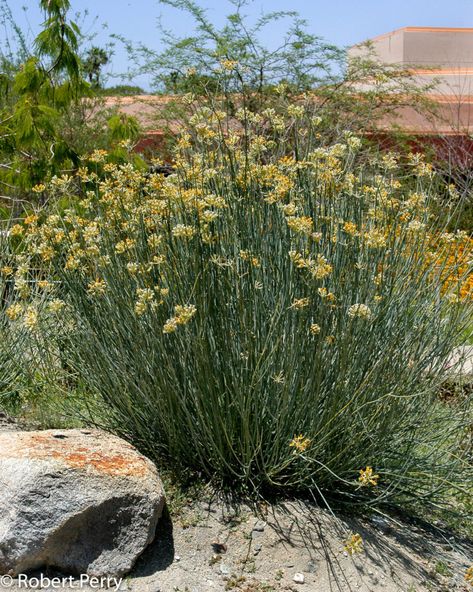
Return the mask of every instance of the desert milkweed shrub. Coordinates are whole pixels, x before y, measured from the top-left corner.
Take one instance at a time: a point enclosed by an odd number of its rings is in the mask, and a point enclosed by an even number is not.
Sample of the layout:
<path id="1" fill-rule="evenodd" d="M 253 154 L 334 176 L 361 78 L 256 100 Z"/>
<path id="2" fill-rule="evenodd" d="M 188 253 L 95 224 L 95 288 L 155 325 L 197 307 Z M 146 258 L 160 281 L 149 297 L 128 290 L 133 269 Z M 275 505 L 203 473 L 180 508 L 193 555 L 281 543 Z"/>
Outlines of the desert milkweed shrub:
<path id="1" fill-rule="evenodd" d="M 19 304 L 20 293 L 26 296 L 27 285 L 20 280 L 16 283 L 15 276 L 18 265 L 18 260 L 12 248 L 11 224 L 4 220 L 0 227 L 0 410 L 13 411 L 19 404 L 19 394 L 23 380 L 27 373 L 26 369 L 29 345 L 29 336 L 25 322 L 27 318 L 27 309 Z M 19 315 L 21 310 L 23 323 L 14 323 Z"/>
<path id="2" fill-rule="evenodd" d="M 317 121 L 306 118 L 302 106 L 292 106 L 283 125 L 270 111 L 264 114 L 240 113 L 240 127 L 222 131 L 220 113 L 206 110 L 180 138 L 175 152 L 175 170 L 171 176 L 145 175 L 129 165 L 108 165 L 106 153 L 96 152 L 75 179 L 57 179 L 49 191 L 68 195 L 76 182 L 84 185 L 85 198 L 63 213 L 42 212 L 24 228 L 23 244 L 35 264 L 47 266 L 61 288 L 58 318 L 74 324 L 60 347 L 69 364 L 107 405 L 110 427 L 131 439 L 155 459 L 166 456 L 178 465 L 193 468 L 220 481 L 254 490 L 314 491 L 350 502 L 376 503 L 417 497 L 439 501 L 446 490 L 471 478 L 471 470 L 458 452 L 457 441 L 467 420 L 467 406 L 454 408 L 438 404 L 435 391 L 444 376 L 446 360 L 471 312 L 471 301 L 460 297 L 460 282 L 445 284 L 447 258 L 438 255 L 464 236 L 435 234 L 436 251 L 431 253 L 434 229 L 430 211 L 432 170 L 416 155 L 401 170 L 393 154 L 367 165 L 356 164 L 360 141 L 348 134 L 345 142 L 322 148 L 313 145 Z"/>

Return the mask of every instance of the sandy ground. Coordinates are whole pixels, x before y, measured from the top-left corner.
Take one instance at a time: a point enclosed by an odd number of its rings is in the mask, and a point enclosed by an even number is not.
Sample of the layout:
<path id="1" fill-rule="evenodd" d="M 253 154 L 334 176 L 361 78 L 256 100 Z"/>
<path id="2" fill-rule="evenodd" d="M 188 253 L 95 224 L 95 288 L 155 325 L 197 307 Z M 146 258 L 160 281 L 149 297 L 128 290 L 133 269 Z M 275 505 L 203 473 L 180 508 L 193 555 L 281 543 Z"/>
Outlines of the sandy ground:
<path id="1" fill-rule="evenodd" d="M 202 502 L 186 509 L 174 524 L 165 517 L 160 538 L 141 558 L 127 584 L 130 590 L 138 592 L 177 591 L 199 592 L 231 590 L 250 592 L 291 591 L 390 591 L 418 592 L 429 590 L 459 591 L 468 589 L 463 575 L 473 559 L 473 547 L 465 541 L 444 538 L 429 528 L 376 516 L 366 520 L 334 518 L 330 513 L 301 502 L 294 502 L 267 508 L 263 516 L 254 514 L 249 508 L 237 510 L 219 503 Z M 364 543 L 364 552 L 350 556 L 344 549 L 344 543 L 350 532 L 361 533 Z"/>
<path id="2" fill-rule="evenodd" d="M 160 521 L 155 542 L 140 557 L 132 573 L 121 582 L 118 590 L 134 592 L 277 592 L 281 591 L 320 592 L 473 592 L 473 586 L 464 580 L 465 570 L 473 563 L 473 541 L 461 540 L 442 530 L 442 525 L 430 525 L 398 518 L 374 515 L 370 518 L 333 516 L 330 512 L 301 501 L 274 506 L 265 506 L 256 513 L 249 506 L 229 504 L 212 496 L 204 489 L 197 499 L 190 500 L 171 517 L 167 509 Z M 103 590 L 106 585 L 88 585 L 75 581 L 64 586 L 52 585 L 35 586 L 35 581 L 22 582 L 0 578 L 0 590 L 40 589 L 50 591 L 59 589 L 76 590 Z M 350 533 L 359 533 L 363 540 L 363 551 L 350 556 L 343 547 Z M 0 430 L 15 429 L 16 425 L 0 412 Z M 56 573 L 46 573 L 44 577 L 63 577 Z M 110 582 L 110 589 L 116 589 L 116 582 Z"/>
<path id="3" fill-rule="evenodd" d="M 157 539 L 139 559 L 132 573 L 121 584 L 118 590 L 134 592 L 274 592 L 282 591 L 305 592 L 421 592 L 426 591 L 467 592 L 473 589 L 464 579 L 465 572 L 473 560 L 473 543 L 444 536 L 436 528 L 377 516 L 366 519 L 335 518 L 327 511 L 302 502 L 291 502 L 284 505 L 266 507 L 264 513 L 256 515 L 250 508 L 230 506 L 218 501 L 192 502 L 172 520 L 166 511 L 159 525 Z M 344 549 L 344 542 L 350 532 L 360 533 L 364 542 L 364 552 L 350 556 Z M 99 588 L 75 582 L 60 589 L 72 590 L 95 590 Z M 15 590 L 26 589 L 16 580 L 0 586 L 0 590 Z M 58 588 L 43 585 L 42 590 L 51 591 Z M 60 574 L 45 574 L 51 578 Z"/>

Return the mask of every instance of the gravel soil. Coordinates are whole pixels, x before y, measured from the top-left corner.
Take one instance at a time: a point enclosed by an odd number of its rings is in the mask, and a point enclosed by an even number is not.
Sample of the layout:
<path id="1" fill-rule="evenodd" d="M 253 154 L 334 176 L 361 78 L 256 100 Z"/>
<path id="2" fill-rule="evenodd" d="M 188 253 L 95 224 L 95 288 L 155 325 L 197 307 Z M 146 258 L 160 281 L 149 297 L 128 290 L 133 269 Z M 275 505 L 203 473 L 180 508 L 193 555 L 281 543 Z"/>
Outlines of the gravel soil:
<path id="1" fill-rule="evenodd" d="M 463 577 L 473 560 L 472 541 L 462 541 L 446 536 L 437 528 L 376 515 L 366 519 L 338 517 L 309 503 L 295 502 L 266 507 L 263 514 L 256 515 L 250 508 L 228 506 L 220 502 L 201 502 L 190 505 L 173 523 L 166 515 L 161 525 L 161 534 L 156 542 L 140 559 L 132 575 L 126 581 L 128 589 L 134 592 L 217 592 L 229 590 L 247 592 L 305 591 L 309 592 L 360 591 L 372 592 L 473 591 Z M 363 552 L 350 556 L 343 547 L 349 533 L 360 533 L 363 539 Z"/>
<path id="2" fill-rule="evenodd" d="M 441 523 L 431 525 L 402 518 L 396 518 L 375 514 L 369 518 L 335 515 L 312 504 L 298 501 L 260 507 L 256 513 L 250 506 L 232 504 L 209 494 L 205 489 L 173 511 L 172 518 L 167 508 L 158 525 L 156 540 L 140 557 L 132 573 L 122 581 L 119 590 L 134 592 L 282 592 L 473 592 L 473 586 L 465 580 L 465 572 L 473 563 L 473 541 L 460 539 L 447 532 Z M 359 533 L 363 540 L 363 552 L 351 555 L 343 548 L 350 533 Z M 81 584 L 77 581 L 59 588 L 50 586 L 34 587 L 48 592 L 54 590 L 95 590 L 107 588 Z M 14 579 L 3 583 L 0 577 L 0 590 L 33 589 Z M 0 430 L 15 430 L 20 426 L 0 411 Z M 61 576 L 56 573 L 46 573 L 48 577 Z M 112 582 L 110 589 L 117 589 Z"/>
<path id="3" fill-rule="evenodd" d="M 158 537 L 139 559 L 132 573 L 123 580 L 118 590 L 134 592 L 390 592 L 471 592 L 473 588 L 464 578 L 466 569 L 473 563 L 473 542 L 447 536 L 438 529 L 425 525 L 376 515 L 364 519 L 334 516 L 329 512 L 302 502 L 292 502 L 276 506 L 267 506 L 256 514 L 248 506 L 237 507 L 213 500 L 192 502 L 173 519 L 165 512 L 158 526 Z M 363 537 L 363 551 L 350 556 L 343 547 L 349 532 L 358 533 Z M 60 588 L 64 590 L 88 590 L 106 589 L 75 583 Z M 14 580 L 6 586 L 0 585 L 0 590 L 20 590 L 26 588 Z M 44 586 L 40 589 L 51 592 L 58 587 Z M 46 573 L 48 577 L 60 576 L 56 573 Z"/>

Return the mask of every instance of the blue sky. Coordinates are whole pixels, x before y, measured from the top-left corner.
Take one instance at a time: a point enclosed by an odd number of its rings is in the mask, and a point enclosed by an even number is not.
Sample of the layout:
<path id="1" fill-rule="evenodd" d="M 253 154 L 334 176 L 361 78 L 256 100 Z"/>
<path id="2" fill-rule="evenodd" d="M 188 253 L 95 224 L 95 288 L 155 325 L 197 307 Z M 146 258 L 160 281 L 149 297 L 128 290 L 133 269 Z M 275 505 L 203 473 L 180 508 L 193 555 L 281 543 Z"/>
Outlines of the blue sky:
<path id="1" fill-rule="evenodd" d="M 339 46 L 347 46 L 403 26 L 428 26 L 473 27 L 473 0 L 255 0 L 244 9 L 250 17 L 257 17 L 263 12 L 281 10 L 296 10 L 307 20 L 309 31 Z M 159 16 L 166 27 L 182 35 L 191 31 L 191 24 L 181 12 L 160 4 L 158 0 L 71 0 L 72 10 L 89 13 L 85 21 L 85 28 L 97 32 L 94 44 L 105 46 L 111 33 L 118 33 L 135 42 L 141 42 L 154 49 L 159 49 L 160 41 L 157 23 Z M 37 0 L 7 0 L 18 23 L 23 30 L 29 29 L 31 38 L 37 31 L 42 19 Z M 225 0 L 197 0 L 200 5 L 208 10 L 209 16 L 218 24 L 223 24 L 225 14 L 231 13 L 233 7 Z M 124 72 L 127 68 L 127 56 L 121 47 L 116 46 L 112 62 L 108 69 L 109 74 Z M 270 47 L 280 39 L 284 31 L 284 25 L 268 28 L 264 40 Z M 147 79 L 136 80 L 146 87 Z M 109 84 L 119 83 L 110 78 Z"/>

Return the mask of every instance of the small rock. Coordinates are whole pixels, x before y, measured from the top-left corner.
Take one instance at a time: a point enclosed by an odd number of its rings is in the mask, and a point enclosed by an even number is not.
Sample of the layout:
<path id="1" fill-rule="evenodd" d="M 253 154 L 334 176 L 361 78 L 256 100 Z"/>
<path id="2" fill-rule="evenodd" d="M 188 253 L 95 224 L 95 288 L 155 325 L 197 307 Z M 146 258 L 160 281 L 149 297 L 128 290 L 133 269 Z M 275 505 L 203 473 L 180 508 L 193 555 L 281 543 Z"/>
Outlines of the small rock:
<path id="1" fill-rule="evenodd" d="M 253 531 L 258 532 L 262 532 L 264 531 L 266 526 L 266 522 L 262 521 L 263 520 L 258 520 L 253 527 Z"/>
<path id="2" fill-rule="evenodd" d="M 174 559 L 177 563 L 178 562 L 181 560 L 181 557 L 178 555 L 175 555 Z"/>
<path id="3" fill-rule="evenodd" d="M 316 563 L 312 560 L 310 562 L 309 560 L 307 567 L 307 571 L 310 573 L 315 573 L 317 569 L 317 567 Z"/>
<path id="4" fill-rule="evenodd" d="M 305 578 L 304 574 L 298 572 L 294 575 L 293 580 L 296 583 L 300 584 L 304 584 L 305 580 Z"/>
<path id="5" fill-rule="evenodd" d="M 371 517 L 371 521 L 375 526 L 384 531 L 386 531 L 390 530 L 390 525 L 387 519 L 377 515 L 375 515 Z"/>
<path id="6" fill-rule="evenodd" d="M 212 513 L 216 513 L 216 511 L 215 509 L 210 502 L 203 502 L 201 506 L 202 510 L 206 512 Z"/>
<path id="7" fill-rule="evenodd" d="M 219 572 L 223 575 L 229 575 L 230 573 L 230 567 L 223 563 L 221 563 L 219 567 Z"/>
<path id="8" fill-rule="evenodd" d="M 260 544 L 256 544 L 254 547 L 254 555 L 258 555 L 261 551 L 262 549 L 262 545 Z"/>

